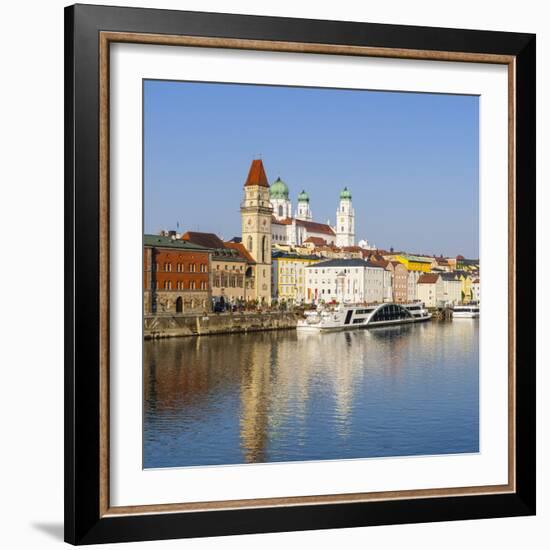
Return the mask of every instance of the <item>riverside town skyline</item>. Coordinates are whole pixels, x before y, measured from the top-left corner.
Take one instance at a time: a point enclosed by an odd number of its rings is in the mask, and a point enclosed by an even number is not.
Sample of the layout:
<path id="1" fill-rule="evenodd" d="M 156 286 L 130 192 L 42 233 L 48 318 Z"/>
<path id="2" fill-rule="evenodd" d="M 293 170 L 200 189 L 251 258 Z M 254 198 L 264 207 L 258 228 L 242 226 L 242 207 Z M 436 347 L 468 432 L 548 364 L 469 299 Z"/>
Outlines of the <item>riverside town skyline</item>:
<path id="1" fill-rule="evenodd" d="M 372 304 L 421 302 L 431 308 L 450 307 L 480 301 L 479 259 L 415 254 L 407 250 L 383 249 L 365 239 L 356 240 L 356 220 L 362 213 L 356 213 L 351 189 L 341 189 L 334 213 L 334 225 L 314 219 L 309 195 L 304 189 L 299 193 L 297 205 L 291 204 L 289 186 L 279 177 L 270 184 L 262 159 L 253 159 L 241 191 L 240 214 L 241 232 L 228 241 L 211 231 L 163 230 L 158 234 L 146 234 L 144 242 L 144 311 L 145 315 L 171 312 L 192 314 L 217 308 L 220 301 L 223 309 L 253 302 L 266 307 L 283 303 L 292 305 L 336 303 Z"/>
<path id="2" fill-rule="evenodd" d="M 355 221 L 358 240 L 366 239 L 384 249 L 408 250 L 413 254 L 479 257 L 478 228 L 478 101 L 477 97 L 350 90 L 336 90 L 226 84 L 146 81 L 144 87 L 144 233 L 153 234 L 165 229 L 213 232 L 226 241 L 239 235 L 240 182 L 245 167 L 255 158 L 261 159 L 272 185 L 279 177 L 287 186 L 294 209 L 303 190 L 309 195 L 311 209 L 316 221 L 334 224 L 335 204 L 342 189 L 346 186 L 353 190 L 355 209 L 362 211 Z"/>

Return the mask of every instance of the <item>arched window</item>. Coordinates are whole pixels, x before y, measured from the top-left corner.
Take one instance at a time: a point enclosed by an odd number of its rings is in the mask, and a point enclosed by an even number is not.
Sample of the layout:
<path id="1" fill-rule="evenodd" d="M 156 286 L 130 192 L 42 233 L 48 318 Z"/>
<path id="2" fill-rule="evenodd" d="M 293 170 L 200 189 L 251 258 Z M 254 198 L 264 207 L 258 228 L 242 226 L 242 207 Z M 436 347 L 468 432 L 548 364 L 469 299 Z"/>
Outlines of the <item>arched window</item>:
<path id="1" fill-rule="evenodd" d="M 247 248 L 251 253 L 252 251 L 253 244 L 253 240 L 252 236 L 249 236 L 248 239 L 247 244 Z"/>
<path id="2" fill-rule="evenodd" d="M 283 206 L 281 205 L 279 205 L 278 209 L 278 213 L 279 217 L 282 217 L 283 215 Z"/>
<path id="3" fill-rule="evenodd" d="M 182 313 L 183 309 L 183 302 L 182 297 L 178 297 L 176 300 L 176 313 Z"/>

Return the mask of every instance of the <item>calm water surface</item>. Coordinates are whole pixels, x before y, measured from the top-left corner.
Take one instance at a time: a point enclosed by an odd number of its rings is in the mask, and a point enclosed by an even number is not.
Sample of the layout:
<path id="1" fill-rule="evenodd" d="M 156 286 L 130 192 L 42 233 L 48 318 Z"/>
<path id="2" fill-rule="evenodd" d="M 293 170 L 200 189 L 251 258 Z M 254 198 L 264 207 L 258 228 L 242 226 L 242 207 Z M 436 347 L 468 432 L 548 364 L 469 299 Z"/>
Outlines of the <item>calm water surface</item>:
<path id="1" fill-rule="evenodd" d="M 478 320 L 461 319 L 443 323 L 437 322 L 322 334 L 300 334 L 295 331 L 286 331 L 184 338 L 144 342 L 144 468 L 352 458 L 475 452 L 479 451 Z"/>

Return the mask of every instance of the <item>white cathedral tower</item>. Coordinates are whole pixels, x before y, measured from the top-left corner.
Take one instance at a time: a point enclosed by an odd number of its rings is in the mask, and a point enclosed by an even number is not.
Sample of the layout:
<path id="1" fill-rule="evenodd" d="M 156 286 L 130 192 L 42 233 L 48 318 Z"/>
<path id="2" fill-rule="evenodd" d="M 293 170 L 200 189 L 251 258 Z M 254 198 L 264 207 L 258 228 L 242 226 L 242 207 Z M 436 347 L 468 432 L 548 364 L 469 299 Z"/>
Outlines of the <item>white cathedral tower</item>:
<path id="1" fill-rule="evenodd" d="M 309 202 L 309 195 L 303 190 L 298 196 L 298 203 L 296 215 L 296 218 L 301 220 L 310 221 L 312 220 L 312 215 Z"/>
<path id="2" fill-rule="evenodd" d="M 346 186 L 340 194 L 340 200 L 338 209 L 336 213 L 336 224 L 335 228 L 336 236 L 336 246 L 355 246 L 355 237 L 354 210 L 352 206 L 352 198 L 351 193 Z"/>

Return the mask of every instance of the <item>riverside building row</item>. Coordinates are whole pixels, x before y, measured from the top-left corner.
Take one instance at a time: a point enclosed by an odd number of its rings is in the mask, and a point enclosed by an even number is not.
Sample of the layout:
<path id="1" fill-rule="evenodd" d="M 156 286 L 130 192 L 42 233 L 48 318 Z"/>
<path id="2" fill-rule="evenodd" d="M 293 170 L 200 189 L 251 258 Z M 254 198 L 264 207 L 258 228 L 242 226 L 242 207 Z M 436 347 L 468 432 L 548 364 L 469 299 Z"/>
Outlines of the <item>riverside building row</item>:
<path id="1" fill-rule="evenodd" d="M 302 190 L 294 216 L 287 185 L 279 177 L 270 187 L 261 159 L 252 161 L 244 186 L 241 207 L 241 236 L 226 242 L 215 234 L 191 231 L 181 234 L 172 231 L 144 237 L 143 285 L 145 314 L 195 314 L 211 311 L 215 304 L 240 304 L 252 301 L 269 306 L 273 301 L 297 304 L 329 302 L 395 302 L 402 303 L 421 300 L 429 307 L 479 301 L 479 262 L 461 257 L 451 258 L 425 256 L 375 249 L 364 239 L 355 245 L 355 217 L 351 192 L 346 188 L 341 192 L 334 226 L 313 221 L 309 195 Z"/>

